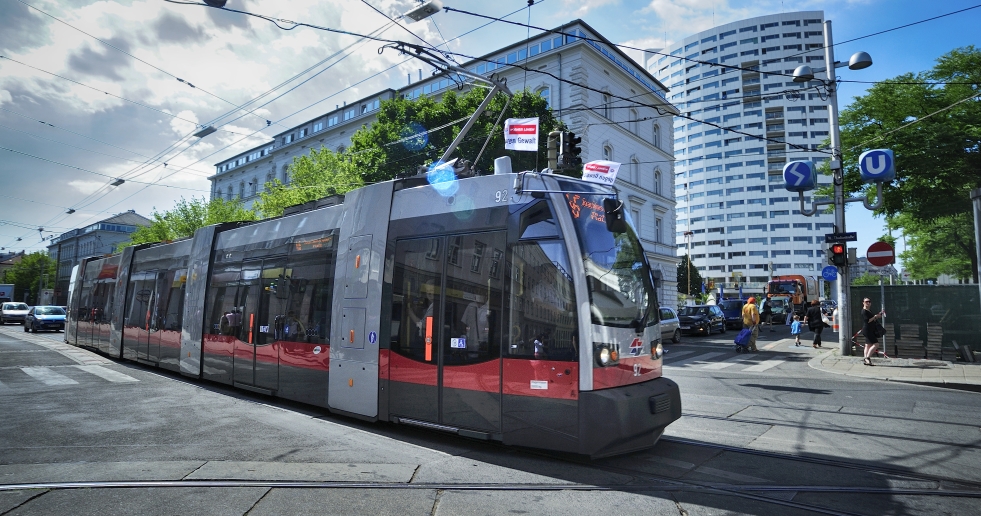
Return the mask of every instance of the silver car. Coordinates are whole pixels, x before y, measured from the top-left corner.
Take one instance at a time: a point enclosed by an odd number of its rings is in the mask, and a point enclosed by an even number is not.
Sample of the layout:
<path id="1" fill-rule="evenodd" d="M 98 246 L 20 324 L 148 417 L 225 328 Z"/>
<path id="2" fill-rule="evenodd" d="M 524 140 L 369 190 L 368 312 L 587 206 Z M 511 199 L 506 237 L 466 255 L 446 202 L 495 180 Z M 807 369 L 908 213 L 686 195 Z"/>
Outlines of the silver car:
<path id="1" fill-rule="evenodd" d="M 14 302 L 4 302 L 0 307 L 0 324 L 4 325 L 12 322 L 19 324 L 23 324 L 24 321 L 29 308 L 27 304 Z"/>
<path id="2" fill-rule="evenodd" d="M 670 339 L 674 343 L 679 343 L 681 339 L 681 333 L 679 320 L 676 311 L 667 307 L 660 307 L 660 311 L 662 342 L 665 342 Z"/>

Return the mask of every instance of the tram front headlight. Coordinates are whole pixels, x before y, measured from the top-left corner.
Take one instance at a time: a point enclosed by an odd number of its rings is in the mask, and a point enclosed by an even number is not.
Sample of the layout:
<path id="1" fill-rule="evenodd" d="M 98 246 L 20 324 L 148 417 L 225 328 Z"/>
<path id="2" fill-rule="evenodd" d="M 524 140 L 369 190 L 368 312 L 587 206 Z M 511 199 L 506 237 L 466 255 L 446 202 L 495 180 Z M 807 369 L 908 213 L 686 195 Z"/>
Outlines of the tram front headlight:
<path id="1" fill-rule="evenodd" d="M 663 355 L 663 346 L 659 340 L 651 341 L 651 348 L 652 354 L 654 359 L 660 359 Z"/>
<path id="2" fill-rule="evenodd" d="M 618 353 L 615 348 L 608 344 L 598 344 L 594 350 L 594 356 L 598 365 L 605 367 L 616 364 L 618 361 Z"/>

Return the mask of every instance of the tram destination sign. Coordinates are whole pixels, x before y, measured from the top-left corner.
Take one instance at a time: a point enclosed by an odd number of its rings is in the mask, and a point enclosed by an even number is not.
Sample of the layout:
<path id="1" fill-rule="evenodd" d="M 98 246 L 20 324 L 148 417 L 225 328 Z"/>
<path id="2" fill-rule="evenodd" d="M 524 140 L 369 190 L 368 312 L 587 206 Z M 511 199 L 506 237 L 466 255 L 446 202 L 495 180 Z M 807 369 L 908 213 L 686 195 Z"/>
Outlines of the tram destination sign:
<path id="1" fill-rule="evenodd" d="M 844 242 L 857 241 L 857 232 L 847 232 L 845 233 L 831 233 L 825 235 L 825 243 L 840 243 Z"/>

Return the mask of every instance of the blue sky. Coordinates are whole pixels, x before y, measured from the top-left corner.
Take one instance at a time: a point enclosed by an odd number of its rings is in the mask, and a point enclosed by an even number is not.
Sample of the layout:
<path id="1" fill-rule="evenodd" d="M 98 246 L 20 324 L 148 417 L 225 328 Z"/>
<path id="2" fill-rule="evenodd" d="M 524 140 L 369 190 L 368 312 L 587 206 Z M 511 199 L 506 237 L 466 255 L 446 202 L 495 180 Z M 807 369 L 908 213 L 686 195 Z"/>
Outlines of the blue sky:
<path id="1" fill-rule="evenodd" d="M 5 0 L 0 3 L 0 54 L 11 58 L 0 60 L 0 145 L 18 152 L 3 151 L 0 172 L 5 188 L 0 193 L 0 248 L 31 251 L 45 248 L 46 238 L 131 208 L 144 215 L 171 208 L 178 198 L 207 195 L 214 163 L 265 142 L 290 126 L 380 89 L 400 86 L 421 67 L 387 51 L 379 56 L 376 42 L 345 49 L 355 38 L 302 28 L 283 32 L 268 22 L 193 6 L 185 6 L 153 0 Z M 697 31 L 737 20 L 781 11 L 822 10 L 833 23 L 835 41 L 844 41 L 976 5 L 974 1 L 853 0 L 799 1 L 652 0 L 648 2 L 608 0 L 543 0 L 528 9 L 526 0 L 492 2 L 443 0 L 446 6 L 496 17 L 516 11 L 508 20 L 550 28 L 580 17 L 613 42 L 641 48 L 666 47 Z M 864 71 L 840 70 L 841 79 L 875 81 L 930 68 L 937 57 L 957 47 L 980 43 L 981 8 L 941 19 L 835 46 L 839 61 L 862 49 L 872 55 L 875 64 Z M 413 8 L 413 0 L 293 0 L 289 2 L 229 0 L 229 7 L 366 34 L 389 22 L 365 3 L 393 16 Z M 450 49 L 477 56 L 537 32 L 496 22 L 470 33 L 487 20 L 455 12 L 442 12 L 425 21 L 387 29 L 382 37 L 418 41 L 408 31 L 436 45 L 450 39 Z M 344 55 L 329 70 L 292 91 L 276 90 L 276 100 L 248 114 L 233 107 L 257 96 L 339 50 Z M 847 229 L 859 233 L 859 255 L 884 231 L 861 205 L 847 209 Z M 200 141 L 185 138 L 199 124 L 219 120 L 223 130 Z M 867 85 L 847 83 L 840 90 L 842 108 Z M 25 6 L 29 4 L 89 34 L 84 34 Z M 130 179 L 120 187 L 108 186 L 117 176 Z M 113 45 L 114 49 L 94 39 L 93 35 Z"/>

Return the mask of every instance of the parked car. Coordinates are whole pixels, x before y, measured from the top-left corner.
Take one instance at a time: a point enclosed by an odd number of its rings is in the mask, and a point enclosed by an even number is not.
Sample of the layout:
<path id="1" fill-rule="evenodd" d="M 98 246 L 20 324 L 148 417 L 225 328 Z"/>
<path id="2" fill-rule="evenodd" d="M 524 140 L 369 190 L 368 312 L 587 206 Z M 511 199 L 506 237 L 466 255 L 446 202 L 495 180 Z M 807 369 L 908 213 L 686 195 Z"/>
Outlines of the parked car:
<path id="1" fill-rule="evenodd" d="M 727 328 L 740 329 L 743 327 L 742 316 L 742 310 L 745 304 L 745 301 L 740 299 L 728 299 L 720 302 L 718 305 L 722 310 L 725 317 L 725 323 Z"/>
<path id="2" fill-rule="evenodd" d="M 820 303 L 821 309 L 824 314 L 830 317 L 835 309 L 837 308 L 837 302 L 833 300 L 822 300 Z"/>
<path id="3" fill-rule="evenodd" d="M 26 303 L 8 302 L 0 304 L 0 324 L 6 325 L 11 322 L 18 323 L 23 323 L 28 312 L 29 307 Z"/>
<path id="4" fill-rule="evenodd" d="M 66 313 L 62 307 L 58 306 L 42 306 L 31 307 L 28 312 L 24 321 L 24 332 L 28 331 L 35 332 L 47 330 L 60 331 L 64 330 L 65 325 Z"/>
<path id="5" fill-rule="evenodd" d="M 721 309 L 716 305 L 696 305 L 683 307 L 678 311 L 680 327 L 682 333 L 711 335 L 714 330 L 718 330 L 721 334 L 726 332 L 726 323 L 725 316 Z"/>
<path id="6" fill-rule="evenodd" d="M 660 313 L 660 322 L 661 326 L 662 342 L 665 342 L 670 339 L 674 343 L 679 343 L 681 339 L 681 335 L 680 324 L 677 313 L 673 309 L 666 307 L 662 307 L 659 309 Z"/>

